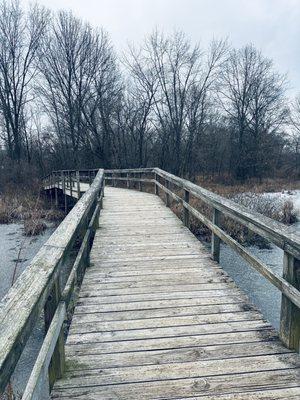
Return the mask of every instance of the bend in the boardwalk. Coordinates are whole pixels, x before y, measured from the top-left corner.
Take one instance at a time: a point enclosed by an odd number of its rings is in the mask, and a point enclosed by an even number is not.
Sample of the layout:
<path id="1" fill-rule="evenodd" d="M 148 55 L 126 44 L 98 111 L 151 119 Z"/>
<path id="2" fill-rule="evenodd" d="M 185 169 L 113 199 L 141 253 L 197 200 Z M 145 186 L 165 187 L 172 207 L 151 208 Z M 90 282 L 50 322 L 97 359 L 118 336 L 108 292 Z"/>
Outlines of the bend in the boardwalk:
<path id="1" fill-rule="evenodd" d="M 282 345 L 272 327 L 264 320 L 259 312 L 249 305 L 247 299 L 220 267 L 210 259 L 210 255 L 204 247 L 157 196 L 137 191 L 106 187 L 102 211 L 91 254 L 91 265 L 86 272 L 72 321 L 66 347 L 66 357 L 67 371 L 63 379 L 57 381 L 52 394 L 53 399 L 204 399 L 300 399 L 299 356 L 289 351 Z"/>

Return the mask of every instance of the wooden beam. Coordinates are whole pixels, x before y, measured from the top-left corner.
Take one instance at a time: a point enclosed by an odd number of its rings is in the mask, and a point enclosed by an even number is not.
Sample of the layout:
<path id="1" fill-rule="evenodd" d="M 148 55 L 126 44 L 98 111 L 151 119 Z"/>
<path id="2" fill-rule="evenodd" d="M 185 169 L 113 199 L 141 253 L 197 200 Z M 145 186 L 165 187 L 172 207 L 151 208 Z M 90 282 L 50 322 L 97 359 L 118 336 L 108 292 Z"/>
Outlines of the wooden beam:
<path id="1" fill-rule="evenodd" d="M 60 302 L 56 310 L 46 335 L 33 368 L 21 400 L 40 400 L 40 395 L 44 389 L 45 382 L 47 382 L 47 375 L 52 356 L 55 351 L 58 342 L 63 333 L 63 323 L 66 316 L 66 308 L 64 302 Z"/>
<path id="2" fill-rule="evenodd" d="M 298 307 L 284 294 L 282 296 L 281 308 L 280 321 L 280 335 L 281 339 L 288 348 L 295 350 L 299 353 L 300 333 L 300 311 Z M 283 279 L 284 279 L 299 290 L 300 286 L 300 260 L 296 259 L 288 253 L 284 252 L 283 269 Z"/>
<path id="3" fill-rule="evenodd" d="M 219 237 L 212 232 L 211 241 L 211 252 L 213 260 L 219 262 L 220 258 L 220 241 Z M 221 214 L 219 210 L 215 209 L 213 209 L 213 216 L 212 221 L 216 226 L 220 226 L 220 222 Z"/>
<path id="4" fill-rule="evenodd" d="M 189 211 L 185 206 L 183 209 L 183 219 L 184 225 L 188 227 L 189 229 Z M 189 202 L 190 196 L 190 192 L 188 190 L 184 190 L 184 202 L 188 204 Z"/>

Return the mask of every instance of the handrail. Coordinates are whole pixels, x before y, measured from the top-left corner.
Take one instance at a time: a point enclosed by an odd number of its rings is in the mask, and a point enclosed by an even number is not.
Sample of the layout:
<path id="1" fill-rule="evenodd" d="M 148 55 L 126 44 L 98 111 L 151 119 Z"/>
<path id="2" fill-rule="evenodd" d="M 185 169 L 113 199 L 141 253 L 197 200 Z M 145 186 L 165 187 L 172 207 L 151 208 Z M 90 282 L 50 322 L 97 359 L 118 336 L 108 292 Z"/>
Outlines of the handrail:
<path id="1" fill-rule="evenodd" d="M 36 322 L 37 322 L 44 308 L 46 330 L 50 327 L 52 319 L 61 300 L 65 301 L 70 299 L 69 292 L 61 288 L 61 274 L 64 268 L 64 264 L 77 238 L 84 235 L 84 239 L 75 262 L 78 268 L 87 263 L 86 255 L 87 251 L 86 246 L 90 245 L 90 241 L 94 234 L 97 217 L 100 211 L 104 185 L 104 170 L 99 170 L 91 186 L 79 200 L 48 240 L 41 248 L 27 268 L 9 291 L 0 304 L 0 393 L 4 390 L 13 372 Z M 55 380 L 62 374 L 64 353 L 63 334 L 61 330 L 49 372 L 51 387 Z M 72 288 L 77 275 L 73 265 L 71 273 L 73 280 L 68 280 L 68 288 Z M 66 304 L 67 309 L 70 304 Z"/>
<path id="2" fill-rule="evenodd" d="M 254 211 L 250 211 L 245 207 L 235 202 L 205 189 L 189 181 L 166 172 L 158 168 L 154 168 L 153 170 L 155 174 L 167 180 L 182 189 L 187 190 L 193 195 L 203 201 L 207 204 L 227 215 L 256 233 L 265 237 L 282 249 L 287 251 L 294 256 L 300 258 L 300 236 L 290 232 L 288 227 L 281 223 Z"/>

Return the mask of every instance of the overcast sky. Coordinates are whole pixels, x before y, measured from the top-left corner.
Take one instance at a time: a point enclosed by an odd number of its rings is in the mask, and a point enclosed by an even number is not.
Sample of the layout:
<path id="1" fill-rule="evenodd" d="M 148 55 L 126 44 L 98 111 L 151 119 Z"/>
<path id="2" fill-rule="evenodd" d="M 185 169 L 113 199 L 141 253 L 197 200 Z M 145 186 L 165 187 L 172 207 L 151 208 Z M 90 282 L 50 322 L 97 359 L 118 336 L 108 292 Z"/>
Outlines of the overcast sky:
<path id="1" fill-rule="evenodd" d="M 228 37 L 230 43 L 237 48 L 251 42 L 267 56 L 273 59 L 278 70 L 283 73 L 287 73 L 291 83 L 291 95 L 300 92 L 300 0 L 37 0 L 38 4 L 43 4 L 54 10 L 63 8 L 73 10 L 75 14 L 97 26 L 101 26 L 108 31 L 117 50 L 124 50 L 128 42 L 139 42 L 156 27 L 163 29 L 166 33 L 178 29 L 184 31 L 193 42 L 200 42 L 206 46 L 212 38 Z M 23 0 L 25 4 L 30 0 Z"/>

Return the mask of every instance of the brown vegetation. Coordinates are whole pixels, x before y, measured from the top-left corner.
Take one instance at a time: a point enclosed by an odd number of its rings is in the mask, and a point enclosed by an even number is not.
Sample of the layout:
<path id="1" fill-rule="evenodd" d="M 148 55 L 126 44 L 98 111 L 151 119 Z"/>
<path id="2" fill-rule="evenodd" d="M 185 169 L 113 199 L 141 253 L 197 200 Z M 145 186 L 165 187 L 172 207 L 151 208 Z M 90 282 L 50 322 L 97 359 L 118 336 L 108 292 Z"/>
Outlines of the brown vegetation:
<path id="1" fill-rule="evenodd" d="M 24 224 L 24 235 L 29 236 L 37 235 L 45 230 L 47 226 L 47 222 L 59 222 L 64 216 L 63 212 L 51 206 L 46 198 L 41 195 L 40 188 L 40 184 L 37 179 L 33 179 L 30 185 L 21 183 L 17 185 L 6 182 L 1 185 L 0 200 L 0 224 L 5 224 L 22 221 Z M 10 182 L 14 182 L 15 178 L 13 176 Z"/>
<path id="2" fill-rule="evenodd" d="M 290 190 L 300 187 L 300 183 L 293 184 L 285 180 L 269 180 L 260 184 L 256 182 L 248 182 L 242 185 L 238 184 L 232 185 L 221 184 L 211 180 L 205 180 L 198 178 L 197 183 L 201 186 L 218 194 L 245 206 L 252 211 L 260 213 L 268 217 L 285 224 L 290 224 L 296 222 L 296 214 L 292 202 L 288 200 L 283 202 L 277 202 L 274 198 L 266 196 L 259 196 L 263 193 L 281 192 L 283 190 Z M 224 230 L 241 243 L 248 245 L 257 245 L 261 247 L 268 247 L 267 241 L 251 231 L 246 227 L 232 220 L 231 218 L 223 216 L 221 222 Z M 190 217 L 190 229 L 196 236 L 206 241 L 210 241 L 211 235 L 210 230 L 195 218 Z M 190 200 L 191 205 L 204 215 L 211 218 L 212 214 L 211 208 L 199 200 L 192 197 Z M 173 201 L 172 210 L 183 220 L 182 207 Z"/>

